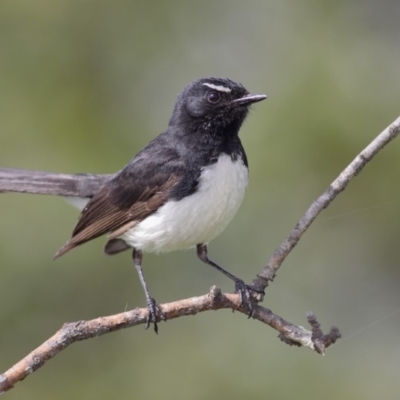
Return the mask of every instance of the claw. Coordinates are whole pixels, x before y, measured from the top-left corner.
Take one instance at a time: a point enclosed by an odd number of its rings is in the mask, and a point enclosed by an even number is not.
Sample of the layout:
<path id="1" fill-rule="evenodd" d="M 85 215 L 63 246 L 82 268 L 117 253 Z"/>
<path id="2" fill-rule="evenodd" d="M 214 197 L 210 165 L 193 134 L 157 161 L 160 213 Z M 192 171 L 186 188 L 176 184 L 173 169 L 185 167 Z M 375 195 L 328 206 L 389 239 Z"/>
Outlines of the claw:
<path id="1" fill-rule="evenodd" d="M 146 320 L 146 324 L 145 329 L 147 330 L 150 326 L 150 324 L 153 324 L 155 333 L 158 334 L 158 326 L 157 322 L 162 320 L 166 322 L 166 318 L 161 309 L 157 304 L 154 298 L 150 297 L 149 297 L 147 301 L 147 305 L 148 313 Z"/>
<path id="2" fill-rule="evenodd" d="M 235 293 L 239 293 L 241 297 L 241 305 L 248 309 L 248 318 L 252 317 L 254 309 L 253 306 L 253 299 L 251 294 L 250 291 L 255 291 L 253 292 L 261 293 L 260 291 L 244 283 L 244 281 L 243 281 L 239 279 L 235 280 Z"/>

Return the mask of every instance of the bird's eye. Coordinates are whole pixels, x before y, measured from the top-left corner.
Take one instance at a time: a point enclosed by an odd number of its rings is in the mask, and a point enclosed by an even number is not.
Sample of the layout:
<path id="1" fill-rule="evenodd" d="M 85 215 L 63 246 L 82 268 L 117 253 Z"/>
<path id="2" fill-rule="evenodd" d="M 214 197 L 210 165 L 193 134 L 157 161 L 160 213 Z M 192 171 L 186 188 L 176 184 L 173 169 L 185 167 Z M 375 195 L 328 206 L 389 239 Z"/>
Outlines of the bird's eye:
<path id="1" fill-rule="evenodd" d="M 207 97 L 207 99 L 210 103 L 215 104 L 219 102 L 221 98 L 220 94 L 217 92 L 210 92 Z"/>

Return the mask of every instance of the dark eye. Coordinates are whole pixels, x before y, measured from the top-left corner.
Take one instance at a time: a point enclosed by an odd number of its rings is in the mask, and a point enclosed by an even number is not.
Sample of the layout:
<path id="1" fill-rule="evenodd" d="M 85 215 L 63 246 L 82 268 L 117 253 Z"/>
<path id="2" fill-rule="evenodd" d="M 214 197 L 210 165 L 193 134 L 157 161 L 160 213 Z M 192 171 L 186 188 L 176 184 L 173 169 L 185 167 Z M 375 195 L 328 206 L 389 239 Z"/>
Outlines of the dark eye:
<path id="1" fill-rule="evenodd" d="M 207 97 L 207 100 L 211 103 L 215 104 L 219 102 L 221 98 L 220 94 L 217 92 L 210 92 Z"/>

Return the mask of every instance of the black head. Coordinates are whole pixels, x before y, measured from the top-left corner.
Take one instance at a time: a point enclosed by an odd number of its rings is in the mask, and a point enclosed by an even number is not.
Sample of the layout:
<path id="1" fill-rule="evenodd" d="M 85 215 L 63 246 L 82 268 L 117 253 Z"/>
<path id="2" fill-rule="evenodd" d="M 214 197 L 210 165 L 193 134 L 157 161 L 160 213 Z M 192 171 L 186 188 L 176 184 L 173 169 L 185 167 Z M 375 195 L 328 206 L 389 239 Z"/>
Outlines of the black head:
<path id="1" fill-rule="evenodd" d="M 220 135 L 237 134 L 248 112 L 249 106 L 254 103 L 265 99 L 267 95 L 250 95 L 248 91 L 240 84 L 226 78 L 219 78 L 211 77 L 199 79 L 188 85 L 178 97 L 173 114 L 170 121 L 170 126 L 179 127 L 181 132 L 190 133 L 208 133 L 214 135 Z"/>

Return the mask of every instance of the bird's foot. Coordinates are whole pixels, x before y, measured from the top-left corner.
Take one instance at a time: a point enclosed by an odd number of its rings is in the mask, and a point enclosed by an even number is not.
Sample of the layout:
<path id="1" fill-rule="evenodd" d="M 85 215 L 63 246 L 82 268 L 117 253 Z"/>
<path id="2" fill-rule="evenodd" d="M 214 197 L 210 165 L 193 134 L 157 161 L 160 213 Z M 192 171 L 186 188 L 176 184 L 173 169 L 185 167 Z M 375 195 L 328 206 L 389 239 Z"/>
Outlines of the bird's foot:
<path id="1" fill-rule="evenodd" d="M 147 300 L 147 304 L 148 314 L 146 320 L 146 325 L 145 329 L 147 330 L 150 326 L 150 324 L 153 324 L 155 333 L 158 334 L 158 327 L 157 323 L 162 320 L 166 322 L 166 318 L 161 309 L 157 304 L 154 298 L 150 297 L 149 296 Z"/>
<path id="2" fill-rule="evenodd" d="M 241 297 L 241 305 L 245 308 L 247 309 L 248 318 L 252 317 L 254 309 L 254 298 L 251 293 L 251 292 L 255 292 L 259 294 L 265 294 L 264 291 L 255 288 L 250 285 L 245 284 L 245 282 L 240 279 L 236 279 L 235 282 L 235 293 L 239 293 Z"/>

